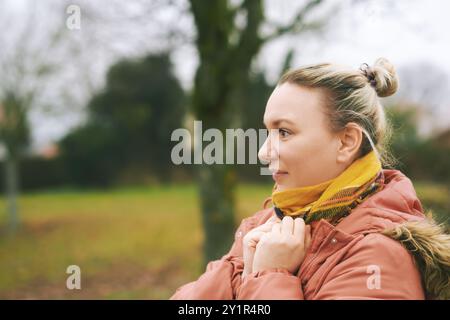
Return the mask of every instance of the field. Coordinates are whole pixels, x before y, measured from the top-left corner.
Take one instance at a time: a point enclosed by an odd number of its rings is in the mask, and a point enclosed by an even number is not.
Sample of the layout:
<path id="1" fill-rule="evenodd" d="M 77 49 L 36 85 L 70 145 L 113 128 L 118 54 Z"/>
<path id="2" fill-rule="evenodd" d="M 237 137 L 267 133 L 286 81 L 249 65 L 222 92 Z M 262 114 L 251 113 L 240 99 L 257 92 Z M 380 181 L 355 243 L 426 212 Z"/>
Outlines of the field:
<path id="1" fill-rule="evenodd" d="M 5 229 L 5 198 L 0 198 L 0 282 L 0 299 L 167 299 L 178 286 L 194 279 L 201 273 L 201 252 L 203 238 L 196 187 L 192 185 L 175 185 L 177 186 L 128 188 L 105 191 L 94 190 L 84 191 L 74 190 L 50 191 L 26 194 L 20 197 L 21 227 L 15 235 L 8 235 Z M 238 188 L 238 213 L 236 222 L 260 209 L 264 198 L 270 193 L 271 185 L 243 185 Z M 426 207 L 435 209 L 441 220 L 446 219 L 450 204 L 450 192 L 448 187 L 426 183 L 419 183 L 415 185 Z M 81 290 L 67 290 L 66 285 L 66 270 L 69 265 L 78 265 L 81 269 Z"/>

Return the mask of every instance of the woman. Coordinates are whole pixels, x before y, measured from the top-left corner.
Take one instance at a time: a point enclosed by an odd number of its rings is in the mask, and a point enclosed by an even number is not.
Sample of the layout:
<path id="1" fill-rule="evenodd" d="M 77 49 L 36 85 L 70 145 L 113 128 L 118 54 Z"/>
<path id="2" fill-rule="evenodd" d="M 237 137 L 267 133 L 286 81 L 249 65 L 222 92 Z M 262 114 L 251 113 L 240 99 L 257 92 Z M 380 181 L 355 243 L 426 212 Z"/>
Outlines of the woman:
<path id="1" fill-rule="evenodd" d="M 385 59 L 379 58 L 371 68 L 366 63 L 358 71 L 330 64 L 320 64 L 308 66 L 289 72 L 282 77 L 268 101 L 263 120 L 270 133 L 259 153 L 260 160 L 268 161 L 275 183 L 271 199 L 273 206 L 243 220 L 235 235 L 235 241 L 228 253 L 220 259 L 209 263 L 204 274 L 197 280 L 179 288 L 170 299 L 404 299 L 449 298 L 450 238 L 441 228 L 425 217 L 411 181 L 399 171 L 382 169 L 389 159 L 385 150 L 388 135 L 385 114 L 378 98 L 392 95 L 398 87 L 398 79 L 394 67 Z"/>

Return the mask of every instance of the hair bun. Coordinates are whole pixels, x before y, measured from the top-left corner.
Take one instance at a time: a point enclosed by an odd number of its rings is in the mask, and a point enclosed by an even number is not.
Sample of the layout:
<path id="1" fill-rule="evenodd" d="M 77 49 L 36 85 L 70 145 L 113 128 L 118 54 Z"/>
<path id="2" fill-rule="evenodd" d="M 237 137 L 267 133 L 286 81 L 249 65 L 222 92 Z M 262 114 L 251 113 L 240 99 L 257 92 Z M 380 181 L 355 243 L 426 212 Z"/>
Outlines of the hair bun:
<path id="1" fill-rule="evenodd" d="M 385 97 L 389 96 L 393 94 L 397 91 L 399 82 L 398 77 L 396 71 L 394 67 L 387 59 L 383 58 L 378 58 L 372 67 L 369 67 L 366 63 L 364 68 L 361 69 L 371 85 L 373 86 L 377 93 L 378 97 Z"/>

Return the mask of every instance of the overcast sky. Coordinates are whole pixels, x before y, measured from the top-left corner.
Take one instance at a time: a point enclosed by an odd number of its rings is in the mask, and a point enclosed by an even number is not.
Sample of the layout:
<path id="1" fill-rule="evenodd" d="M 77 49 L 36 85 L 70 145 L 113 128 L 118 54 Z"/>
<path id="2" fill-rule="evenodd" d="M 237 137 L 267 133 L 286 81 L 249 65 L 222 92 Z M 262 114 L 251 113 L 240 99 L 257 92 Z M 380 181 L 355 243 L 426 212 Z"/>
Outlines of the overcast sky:
<path id="1" fill-rule="evenodd" d="M 282 61 L 288 49 L 295 48 L 294 66 L 325 61 L 345 64 L 358 68 L 363 62 L 372 63 L 377 57 L 386 57 L 398 68 L 426 62 L 436 66 L 440 70 L 450 76 L 450 18 L 450 0 L 441 0 L 329 0 L 327 5 L 315 13 L 312 18 L 321 17 L 338 3 L 340 7 L 328 20 L 326 31 L 320 34 L 307 34 L 297 37 L 284 37 L 265 46 L 255 62 L 258 68 L 265 70 L 269 81 L 275 82 L 279 74 Z M 68 113 L 57 117 L 37 116 L 33 118 L 33 134 L 35 147 L 40 148 L 58 139 L 83 118 Z M 198 64 L 195 48 L 191 45 L 186 44 L 177 48 L 172 57 L 177 75 L 186 89 L 191 87 L 194 74 Z M 297 6 L 301 6 L 304 1 L 284 0 L 266 0 L 267 15 L 274 21 L 289 21 Z M 109 63 L 107 58 L 95 53 L 96 48 L 92 48 L 92 63 L 98 65 L 94 79 L 102 79 Z M 445 93 L 442 104 L 448 106 L 440 110 L 444 113 L 440 118 L 439 127 L 450 126 L 450 104 Z M 169 10 L 161 12 L 162 20 L 170 21 L 175 16 Z M 192 21 L 188 16 L 182 23 L 185 30 L 193 29 Z M 11 5 L 21 8 L 20 1 L 11 1 Z M 125 38 L 119 45 L 127 47 Z M 107 5 L 107 1 L 98 1 L 100 5 Z M 79 34 L 83 38 L 83 28 L 83 24 Z M 83 1 L 80 6 L 83 15 Z M 103 81 L 97 80 L 98 86 Z M 180 0 L 181 4 L 187 1 Z M 77 4 L 77 0 L 71 3 Z"/>

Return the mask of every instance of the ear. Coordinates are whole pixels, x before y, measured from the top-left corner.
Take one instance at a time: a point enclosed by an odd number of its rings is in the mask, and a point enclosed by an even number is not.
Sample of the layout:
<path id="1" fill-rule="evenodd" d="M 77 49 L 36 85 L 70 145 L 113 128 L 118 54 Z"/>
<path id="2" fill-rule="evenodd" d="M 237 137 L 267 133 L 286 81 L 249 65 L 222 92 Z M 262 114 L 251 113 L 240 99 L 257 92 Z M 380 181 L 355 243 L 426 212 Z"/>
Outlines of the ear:
<path id="1" fill-rule="evenodd" d="M 337 154 L 337 163 L 351 163 L 357 156 L 359 152 L 362 141 L 363 135 L 362 128 L 354 122 L 349 122 L 345 127 L 339 134 L 340 143 Z"/>

